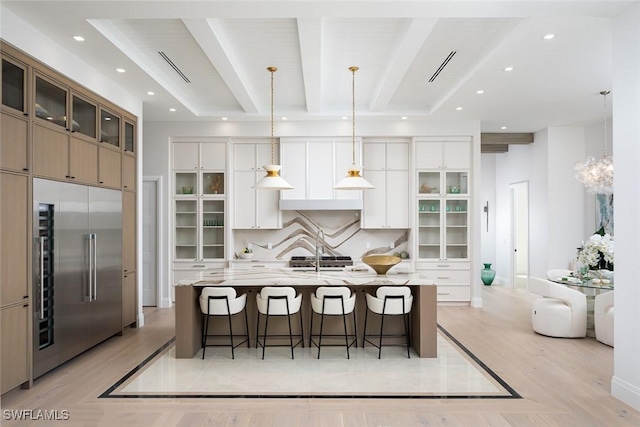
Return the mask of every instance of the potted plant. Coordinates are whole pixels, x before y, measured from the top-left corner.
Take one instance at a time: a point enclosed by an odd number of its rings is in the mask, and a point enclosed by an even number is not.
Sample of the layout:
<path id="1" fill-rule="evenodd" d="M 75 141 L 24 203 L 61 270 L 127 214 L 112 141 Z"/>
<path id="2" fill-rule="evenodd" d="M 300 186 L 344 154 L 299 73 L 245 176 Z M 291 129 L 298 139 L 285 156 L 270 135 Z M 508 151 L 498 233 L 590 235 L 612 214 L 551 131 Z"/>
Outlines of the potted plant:
<path id="1" fill-rule="evenodd" d="M 250 259 L 253 257 L 253 253 L 252 250 L 246 247 L 245 247 L 241 253 L 240 251 L 239 257 L 243 259 Z"/>

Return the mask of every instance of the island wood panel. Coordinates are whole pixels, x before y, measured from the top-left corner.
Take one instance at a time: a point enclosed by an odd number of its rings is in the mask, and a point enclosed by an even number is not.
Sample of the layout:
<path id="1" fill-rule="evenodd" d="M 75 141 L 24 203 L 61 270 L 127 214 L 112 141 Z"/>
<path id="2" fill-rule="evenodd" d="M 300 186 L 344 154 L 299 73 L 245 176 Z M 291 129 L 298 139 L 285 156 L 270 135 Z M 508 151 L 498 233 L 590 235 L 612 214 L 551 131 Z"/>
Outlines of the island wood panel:
<path id="1" fill-rule="evenodd" d="M 176 358 L 192 358 L 201 349 L 201 337 L 203 328 L 202 317 L 198 299 L 203 287 L 217 285 L 222 282 L 207 281 L 192 285 L 175 286 L 176 322 Z M 437 358 L 437 287 L 432 285 L 413 285 L 414 302 L 410 318 L 411 328 L 410 334 L 412 347 L 420 357 Z M 302 316 L 304 346 L 308 346 L 311 313 L 310 295 L 317 286 L 303 286 L 295 286 L 303 296 L 301 312 L 292 316 L 292 335 L 300 334 L 300 316 Z M 251 347 L 256 347 L 257 316 L 256 295 L 263 286 L 240 286 L 237 295 L 247 292 L 247 305 L 248 331 Z M 356 294 L 356 319 L 358 347 L 362 344 L 365 314 L 367 309 L 365 293 L 375 294 L 375 289 L 379 286 L 365 285 L 349 286 Z M 288 334 L 286 338 L 268 338 L 268 344 L 289 345 L 287 317 L 270 317 L 269 334 Z M 385 319 L 385 335 L 403 333 L 403 325 L 400 316 L 393 316 L 394 319 Z M 339 317 L 327 320 L 322 334 L 343 334 L 343 324 Z M 228 335 L 228 323 L 226 319 L 217 322 L 213 318 L 209 325 L 209 334 Z M 380 316 L 369 313 L 366 333 L 375 335 L 379 332 Z M 244 316 L 239 314 L 232 317 L 232 325 L 235 335 L 245 334 Z M 219 345 L 229 345 L 228 337 L 219 338 L 210 338 L 207 343 Z M 347 318 L 348 334 L 353 332 L 352 315 Z M 319 332 L 319 315 L 314 318 L 314 334 Z M 382 343 L 398 344 L 403 342 L 400 338 L 390 342 L 387 337 Z M 322 339 L 327 344 L 336 343 L 341 344 L 343 340 Z M 260 321 L 260 332 L 262 335 L 265 320 L 263 315 Z M 242 338 L 236 338 L 235 343 L 239 343 Z"/>

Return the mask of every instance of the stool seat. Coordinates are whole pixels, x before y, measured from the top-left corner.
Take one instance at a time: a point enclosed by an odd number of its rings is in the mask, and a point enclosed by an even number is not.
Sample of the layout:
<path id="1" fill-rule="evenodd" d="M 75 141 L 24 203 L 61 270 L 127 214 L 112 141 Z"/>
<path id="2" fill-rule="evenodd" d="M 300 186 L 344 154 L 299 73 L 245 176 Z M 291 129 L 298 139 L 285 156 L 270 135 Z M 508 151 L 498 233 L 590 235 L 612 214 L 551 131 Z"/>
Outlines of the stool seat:
<path id="1" fill-rule="evenodd" d="M 318 349 L 317 357 L 319 360 L 322 344 L 322 337 L 340 337 L 343 335 L 327 334 L 323 334 L 324 320 L 324 316 L 342 316 L 343 322 L 345 343 L 348 360 L 350 358 L 349 349 L 353 344 L 357 347 L 356 331 L 357 331 L 355 312 L 355 307 L 356 297 L 347 286 L 322 286 L 317 288 L 310 298 L 312 311 L 309 341 L 309 345 L 315 345 Z M 321 317 L 320 329 L 319 334 L 313 334 L 313 326 L 314 314 L 319 314 Z M 347 334 L 346 315 L 352 314 L 354 327 L 353 334 Z M 318 344 L 313 339 L 314 337 L 318 337 Z M 351 342 L 348 341 L 351 336 L 353 338 Z"/>
<path id="2" fill-rule="evenodd" d="M 366 294 L 367 310 L 365 313 L 365 323 L 363 341 L 363 349 L 366 341 L 367 342 L 379 349 L 379 358 L 381 358 L 382 342 L 383 337 L 404 337 L 407 350 L 407 355 L 410 359 L 409 319 L 408 316 L 411 310 L 413 299 L 409 286 L 381 286 L 376 291 L 376 295 Z M 402 316 L 404 331 L 404 335 L 383 335 L 384 321 L 386 316 Z M 366 325 L 369 311 L 381 316 L 380 331 L 378 335 L 367 335 Z M 366 337 L 378 336 L 378 344 L 371 341 Z"/>
<path id="3" fill-rule="evenodd" d="M 256 347 L 262 347 L 262 358 L 264 360 L 267 337 L 289 337 L 292 360 L 294 357 L 294 348 L 301 344 L 304 348 L 302 316 L 300 312 L 302 300 L 302 294 L 296 295 L 296 291 L 293 287 L 279 286 L 268 286 L 262 288 L 256 296 L 256 303 L 258 311 L 258 318 L 256 328 Z M 287 316 L 289 335 L 284 335 L 268 334 L 268 330 L 269 318 L 272 316 Z M 300 322 L 300 334 L 292 334 L 291 320 L 291 316 L 297 313 L 299 314 Z M 265 317 L 264 333 L 260 336 L 260 321 L 261 316 Z M 294 336 L 299 339 L 294 346 L 293 339 Z"/>
<path id="4" fill-rule="evenodd" d="M 247 297 L 245 293 L 238 297 L 235 289 L 230 287 L 205 287 L 202 290 L 199 300 L 203 323 L 202 346 L 203 351 L 202 355 L 202 359 L 204 359 L 207 346 L 218 346 L 215 344 L 207 344 L 207 338 L 229 336 L 232 358 L 235 358 L 234 349 L 246 342 L 249 348 L 248 323 L 247 314 L 245 309 L 246 305 Z M 208 334 L 209 322 L 211 316 L 226 316 L 228 319 L 229 335 L 212 334 Z M 234 346 L 234 336 L 232 325 L 232 316 L 244 311 L 245 317 L 245 328 L 246 334 L 242 335 L 235 335 L 236 337 L 245 338 L 243 341 Z"/>

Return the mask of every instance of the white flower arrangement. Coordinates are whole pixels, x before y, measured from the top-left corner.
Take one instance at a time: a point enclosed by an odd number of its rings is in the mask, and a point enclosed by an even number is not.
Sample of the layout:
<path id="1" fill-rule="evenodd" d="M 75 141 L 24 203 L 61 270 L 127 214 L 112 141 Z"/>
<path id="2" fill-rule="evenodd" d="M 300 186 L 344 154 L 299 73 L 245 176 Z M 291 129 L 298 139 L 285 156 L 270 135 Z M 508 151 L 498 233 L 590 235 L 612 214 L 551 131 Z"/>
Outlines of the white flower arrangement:
<path id="1" fill-rule="evenodd" d="M 579 251 L 577 259 L 584 265 L 591 267 L 593 269 L 597 269 L 600 264 L 602 259 L 611 265 L 614 263 L 614 242 L 612 237 L 608 233 L 603 235 L 597 234 L 592 235 L 584 245 L 582 249 Z"/>

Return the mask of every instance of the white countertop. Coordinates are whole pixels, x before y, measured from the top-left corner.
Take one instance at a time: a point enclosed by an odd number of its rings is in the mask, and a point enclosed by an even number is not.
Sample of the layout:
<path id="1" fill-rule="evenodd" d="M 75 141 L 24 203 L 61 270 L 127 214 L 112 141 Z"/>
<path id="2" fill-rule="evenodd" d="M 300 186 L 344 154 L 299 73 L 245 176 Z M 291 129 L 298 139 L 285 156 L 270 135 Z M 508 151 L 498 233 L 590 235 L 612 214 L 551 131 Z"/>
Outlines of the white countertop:
<path id="1" fill-rule="evenodd" d="M 331 285 L 418 285 L 422 286 L 433 285 L 433 280 L 419 273 L 409 272 L 402 270 L 391 271 L 384 275 L 377 275 L 372 270 L 364 271 L 348 268 L 337 271 L 297 271 L 291 268 L 227 269 L 214 269 L 195 272 L 193 279 L 182 280 L 174 286 L 186 285 L 205 286 L 213 282 L 218 285 L 239 286 L 259 286 L 282 285 L 314 286 Z"/>

